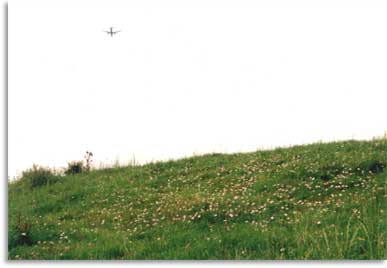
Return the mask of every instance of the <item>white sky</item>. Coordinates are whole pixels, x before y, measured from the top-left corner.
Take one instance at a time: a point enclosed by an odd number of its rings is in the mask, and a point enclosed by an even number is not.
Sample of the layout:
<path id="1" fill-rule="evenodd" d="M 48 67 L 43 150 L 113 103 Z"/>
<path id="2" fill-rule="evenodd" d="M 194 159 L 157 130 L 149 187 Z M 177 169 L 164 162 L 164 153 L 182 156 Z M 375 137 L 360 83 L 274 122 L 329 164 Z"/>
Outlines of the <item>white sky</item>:
<path id="1" fill-rule="evenodd" d="M 35 163 L 54 167 L 66 166 L 67 161 L 82 159 L 86 150 L 92 150 L 95 160 L 110 163 L 118 159 L 123 163 L 134 156 L 139 162 L 188 156 L 194 153 L 248 151 L 275 146 L 354 138 L 369 138 L 386 132 L 387 16 L 386 5 L 381 1 L 294 1 L 290 4 L 285 1 L 210 1 L 132 1 L 125 5 L 116 1 L 93 2 L 14 2 L 9 5 L 9 128 L 9 176 L 13 176 Z M 112 37 L 104 33 L 111 25 L 123 31 Z"/>

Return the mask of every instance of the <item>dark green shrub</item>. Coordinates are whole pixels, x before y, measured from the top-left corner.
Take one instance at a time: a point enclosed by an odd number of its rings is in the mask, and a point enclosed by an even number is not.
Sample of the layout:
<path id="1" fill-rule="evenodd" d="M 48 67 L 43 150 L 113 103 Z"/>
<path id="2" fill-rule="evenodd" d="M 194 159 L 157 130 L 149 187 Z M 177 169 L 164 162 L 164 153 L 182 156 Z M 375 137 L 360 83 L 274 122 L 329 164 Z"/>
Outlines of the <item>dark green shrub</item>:
<path id="1" fill-rule="evenodd" d="M 384 163 L 378 160 L 373 159 L 371 160 L 365 161 L 361 163 L 358 167 L 359 170 L 366 173 L 370 172 L 375 173 L 379 173 L 383 172 L 386 167 L 386 163 Z"/>
<path id="2" fill-rule="evenodd" d="M 58 181 L 58 176 L 55 175 L 50 169 L 42 167 L 36 166 L 38 165 L 34 165 L 31 169 L 24 171 L 22 175 L 22 180 L 24 180 L 28 181 L 32 189 L 33 188 L 40 187 L 45 185 L 52 184 Z"/>
<path id="3" fill-rule="evenodd" d="M 68 165 L 67 170 L 65 172 L 66 175 L 72 175 L 82 173 L 84 170 L 84 166 L 82 161 L 71 161 L 73 162 L 69 162 Z"/>

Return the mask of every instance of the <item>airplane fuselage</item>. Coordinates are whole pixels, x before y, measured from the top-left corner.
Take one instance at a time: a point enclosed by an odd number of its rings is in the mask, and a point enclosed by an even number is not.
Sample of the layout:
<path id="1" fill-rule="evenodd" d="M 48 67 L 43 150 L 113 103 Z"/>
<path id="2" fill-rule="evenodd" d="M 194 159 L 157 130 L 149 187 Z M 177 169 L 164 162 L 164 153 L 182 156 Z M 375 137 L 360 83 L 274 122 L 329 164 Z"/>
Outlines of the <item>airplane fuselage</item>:
<path id="1" fill-rule="evenodd" d="M 111 38 L 113 36 L 114 32 L 113 31 L 113 27 L 110 27 L 110 31 L 107 33 L 111 35 Z"/>

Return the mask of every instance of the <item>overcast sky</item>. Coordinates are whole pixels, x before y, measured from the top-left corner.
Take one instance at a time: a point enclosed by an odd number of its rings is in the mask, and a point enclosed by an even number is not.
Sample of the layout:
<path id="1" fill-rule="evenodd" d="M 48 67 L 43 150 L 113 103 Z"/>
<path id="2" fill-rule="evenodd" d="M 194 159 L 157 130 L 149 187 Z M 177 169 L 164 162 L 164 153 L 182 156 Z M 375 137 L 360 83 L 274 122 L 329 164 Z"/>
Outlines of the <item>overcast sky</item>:
<path id="1" fill-rule="evenodd" d="M 381 135 L 387 130 L 386 53 L 386 9 L 381 8 L 381 1 L 328 1 L 323 6 L 317 1 L 293 1 L 294 6 L 278 1 L 249 2 L 245 1 L 187 1 L 133 1 L 126 5 L 108 1 L 59 4 L 35 2 L 28 4 L 11 3 L 9 7 L 9 176 L 13 176 L 35 163 L 55 167 L 65 166 L 68 160 L 82 159 L 87 149 L 94 153 L 96 162 L 111 163 L 118 159 L 123 163 L 134 156 L 138 162 L 189 156 L 195 153 L 249 151 L 277 146 L 353 138 L 360 139 Z M 103 32 L 112 26 L 121 31 L 112 37 Z"/>

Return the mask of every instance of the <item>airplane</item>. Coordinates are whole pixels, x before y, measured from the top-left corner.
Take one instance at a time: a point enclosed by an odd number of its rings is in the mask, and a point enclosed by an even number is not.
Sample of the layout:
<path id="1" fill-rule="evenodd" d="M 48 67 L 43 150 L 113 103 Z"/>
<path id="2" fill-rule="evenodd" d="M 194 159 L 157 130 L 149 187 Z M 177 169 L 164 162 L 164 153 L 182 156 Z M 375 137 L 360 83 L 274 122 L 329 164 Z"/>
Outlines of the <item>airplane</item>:
<path id="1" fill-rule="evenodd" d="M 119 32 L 122 32 L 120 31 L 113 31 L 113 28 L 115 27 L 110 27 L 110 31 L 103 31 L 106 32 L 106 33 L 111 35 L 112 38 L 113 36 L 113 35 Z"/>

